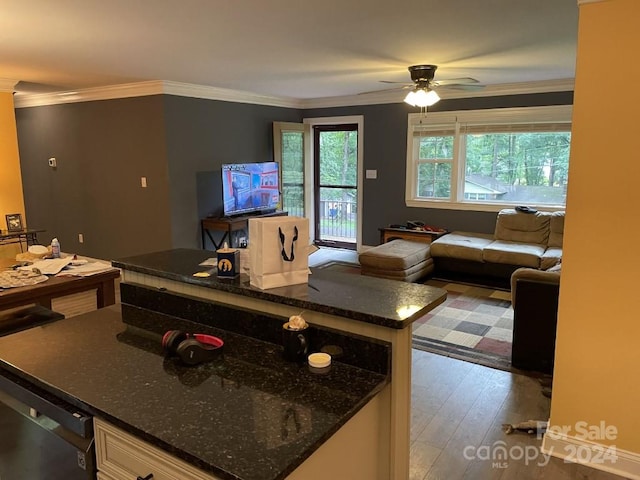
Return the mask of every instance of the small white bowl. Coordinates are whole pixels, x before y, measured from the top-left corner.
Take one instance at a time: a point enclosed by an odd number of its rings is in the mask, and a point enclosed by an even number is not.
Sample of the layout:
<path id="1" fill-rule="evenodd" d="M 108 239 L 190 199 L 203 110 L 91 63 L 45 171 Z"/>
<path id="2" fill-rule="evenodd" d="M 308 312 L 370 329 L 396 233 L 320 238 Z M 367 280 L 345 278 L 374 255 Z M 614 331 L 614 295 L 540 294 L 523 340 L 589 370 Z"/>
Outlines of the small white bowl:
<path id="1" fill-rule="evenodd" d="M 325 368 L 331 365 L 331 355 L 324 353 L 314 353 L 308 356 L 308 362 L 310 367 L 317 368 Z"/>
<path id="2" fill-rule="evenodd" d="M 34 255 L 43 255 L 48 253 L 48 248 L 42 245 L 32 245 L 28 247 L 28 252 Z"/>

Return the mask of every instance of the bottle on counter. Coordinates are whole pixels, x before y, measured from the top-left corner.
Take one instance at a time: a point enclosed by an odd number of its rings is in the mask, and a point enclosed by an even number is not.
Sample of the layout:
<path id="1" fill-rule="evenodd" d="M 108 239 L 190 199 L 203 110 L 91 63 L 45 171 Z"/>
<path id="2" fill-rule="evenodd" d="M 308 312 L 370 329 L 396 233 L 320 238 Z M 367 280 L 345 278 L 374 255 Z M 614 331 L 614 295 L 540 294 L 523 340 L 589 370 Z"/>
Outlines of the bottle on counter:
<path id="1" fill-rule="evenodd" d="M 52 256 L 54 258 L 60 258 L 60 244 L 57 238 L 53 238 L 51 242 Z"/>

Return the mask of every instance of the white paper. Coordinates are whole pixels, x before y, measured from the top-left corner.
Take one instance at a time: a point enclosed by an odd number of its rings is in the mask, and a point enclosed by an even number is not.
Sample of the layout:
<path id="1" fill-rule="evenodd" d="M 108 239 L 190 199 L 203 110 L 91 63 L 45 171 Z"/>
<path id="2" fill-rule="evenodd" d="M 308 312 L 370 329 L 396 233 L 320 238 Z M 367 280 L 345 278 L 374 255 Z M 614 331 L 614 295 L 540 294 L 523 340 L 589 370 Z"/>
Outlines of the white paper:
<path id="1" fill-rule="evenodd" d="M 89 262 L 82 265 L 76 266 L 69 266 L 64 270 L 63 270 L 56 276 L 89 276 L 108 271 L 116 269 L 109 264 L 104 262 Z"/>
<path id="2" fill-rule="evenodd" d="M 25 270 L 30 271 L 36 268 L 44 275 L 54 275 L 60 272 L 64 268 L 72 262 L 71 256 L 66 258 L 52 259 L 48 259 L 37 261 L 27 266 L 19 267 L 20 270 Z"/>

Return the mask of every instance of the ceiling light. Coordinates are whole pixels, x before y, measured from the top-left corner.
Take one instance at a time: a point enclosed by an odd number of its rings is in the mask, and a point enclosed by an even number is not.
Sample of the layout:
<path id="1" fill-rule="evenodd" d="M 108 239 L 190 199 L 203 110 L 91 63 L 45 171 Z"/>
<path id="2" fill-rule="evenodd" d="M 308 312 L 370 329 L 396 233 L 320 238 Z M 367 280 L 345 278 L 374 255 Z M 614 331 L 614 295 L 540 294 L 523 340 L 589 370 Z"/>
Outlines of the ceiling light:
<path id="1" fill-rule="evenodd" d="M 404 100 L 407 103 L 415 107 L 422 107 L 420 108 L 431 106 L 438 102 L 440 98 L 436 92 L 428 88 L 417 88 L 414 90 L 410 91 Z"/>

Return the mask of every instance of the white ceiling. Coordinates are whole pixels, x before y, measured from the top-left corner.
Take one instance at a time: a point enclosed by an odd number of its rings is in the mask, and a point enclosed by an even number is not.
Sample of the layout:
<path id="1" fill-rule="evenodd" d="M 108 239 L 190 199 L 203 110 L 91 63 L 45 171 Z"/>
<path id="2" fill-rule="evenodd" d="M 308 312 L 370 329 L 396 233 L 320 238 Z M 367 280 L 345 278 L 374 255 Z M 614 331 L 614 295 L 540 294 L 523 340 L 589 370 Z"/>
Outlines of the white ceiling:
<path id="1" fill-rule="evenodd" d="M 361 92 L 390 88 L 379 80 L 411 81 L 406 66 L 427 63 L 439 65 L 435 80 L 471 76 L 487 86 L 574 78 L 578 14 L 577 0 L 325 0 L 321 2 L 298 0 L 25 0 L 4 2 L 0 11 L 0 77 L 18 81 L 17 92 L 54 92 L 154 80 L 160 80 L 230 89 L 284 98 L 307 99 L 353 95 Z"/>

